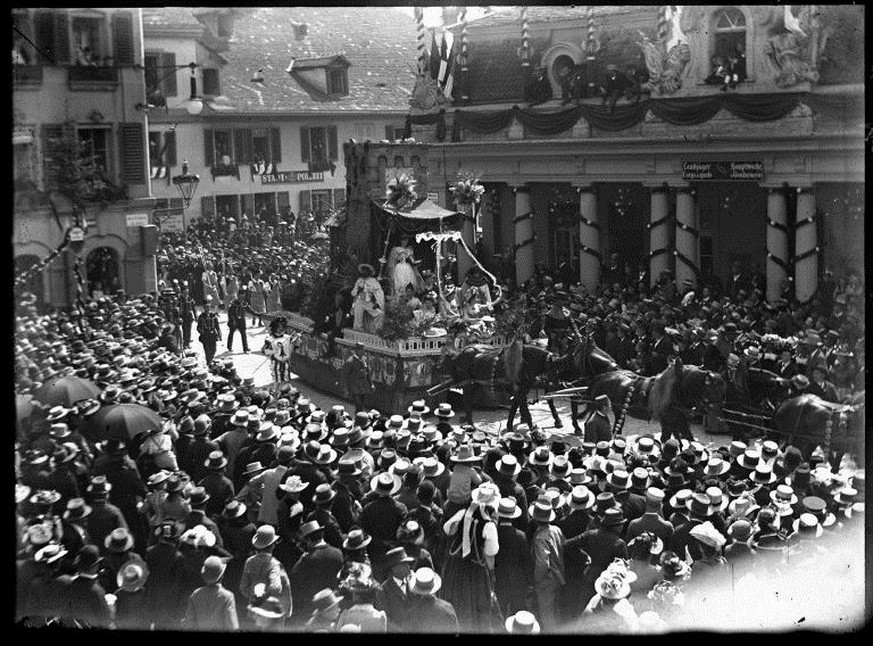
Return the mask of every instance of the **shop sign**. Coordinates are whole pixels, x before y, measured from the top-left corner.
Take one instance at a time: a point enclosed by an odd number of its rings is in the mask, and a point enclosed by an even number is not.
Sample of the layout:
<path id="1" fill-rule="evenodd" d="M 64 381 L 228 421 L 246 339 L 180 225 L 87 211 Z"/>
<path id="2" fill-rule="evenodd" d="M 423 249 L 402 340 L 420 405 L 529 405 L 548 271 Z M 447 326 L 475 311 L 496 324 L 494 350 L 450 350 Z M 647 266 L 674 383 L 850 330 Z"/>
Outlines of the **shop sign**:
<path id="1" fill-rule="evenodd" d="M 149 224 L 149 214 L 146 212 L 138 212 L 134 213 L 126 213 L 126 227 L 132 227 L 145 226 Z"/>
<path id="2" fill-rule="evenodd" d="M 738 162 L 728 161 L 717 161 L 713 162 L 682 162 L 683 180 L 724 181 L 757 181 L 762 180 L 764 175 L 763 162 L 759 161 L 742 161 Z"/>
<path id="3" fill-rule="evenodd" d="M 284 171 L 269 175 L 260 175 L 262 185 L 263 184 L 292 183 L 315 182 L 320 182 L 324 180 L 324 173 L 320 171 L 319 172 L 299 171 Z"/>

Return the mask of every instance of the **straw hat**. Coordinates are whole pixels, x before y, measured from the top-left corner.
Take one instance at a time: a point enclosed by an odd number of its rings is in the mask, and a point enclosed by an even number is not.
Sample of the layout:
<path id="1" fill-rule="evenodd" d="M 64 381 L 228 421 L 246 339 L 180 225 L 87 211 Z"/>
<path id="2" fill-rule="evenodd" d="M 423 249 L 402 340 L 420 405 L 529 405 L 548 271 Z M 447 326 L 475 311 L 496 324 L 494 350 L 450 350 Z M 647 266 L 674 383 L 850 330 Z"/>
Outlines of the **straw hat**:
<path id="1" fill-rule="evenodd" d="M 505 627 L 508 633 L 515 634 L 539 634 L 541 629 L 540 625 L 532 613 L 524 609 L 509 617 L 505 621 Z"/>

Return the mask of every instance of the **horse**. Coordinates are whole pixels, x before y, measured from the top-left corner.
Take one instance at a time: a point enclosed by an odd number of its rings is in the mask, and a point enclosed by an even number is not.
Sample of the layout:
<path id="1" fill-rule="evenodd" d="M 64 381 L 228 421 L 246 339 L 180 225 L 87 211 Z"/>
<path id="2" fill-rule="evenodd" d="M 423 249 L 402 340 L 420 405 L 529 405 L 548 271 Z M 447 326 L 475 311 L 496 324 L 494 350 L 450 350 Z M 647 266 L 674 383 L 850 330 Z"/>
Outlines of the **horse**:
<path id="1" fill-rule="evenodd" d="M 626 369 L 607 372 L 593 377 L 587 394 L 591 400 L 604 393 L 608 397 L 617 416 L 616 425 L 619 433 L 625 414 L 647 421 L 653 419 L 661 422 L 662 431 L 661 442 L 666 441 L 673 433 L 688 440 L 692 439 L 688 422 L 688 415 L 693 408 L 700 408 L 705 412 L 723 403 L 725 393 L 725 384 L 722 375 L 692 365 L 687 367 L 677 359 L 658 375 L 645 377 Z"/>
<path id="2" fill-rule="evenodd" d="M 533 424 L 526 398 L 528 393 L 543 375 L 549 374 L 548 380 L 555 380 L 566 370 L 570 363 L 566 357 L 562 358 L 538 345 L 527 344 L 517 341 L 502 349 L 484 345 L 470 345 L 457 352 L 446 352 L 440 368 L 451 377 L 452 383 L 463 383 L 463 406 L 467 423 L 472 425 L 473 394 L 477 386 L 505 387 L 511 394 L 508 428 L 512 428 L 516 412 L 520 410 L 523 422 L 532 428 Z M 560 422 L 553 408 L 556 423 Z"/>
<path id="3" fill-rule="evenodd" d="M 735 440 L 745 440 L 749 437 L 763 434 L 765 428 L 761 424 L 768 424 L 779 404 L 789 398 L 791 387 L 791 381 L 781 377 L 775 373 L 764 369 L 752 368 L 746 372 L 748 397 L 741 401 L 730 401 L 725 403 L 727 407 L 719 411 L 719 418 L 731 429 Z"/>
<path id="4" fill-rule="evenodd" d="M 844 454 L 848 453 L 859 458 L 863 457 L 865 436 L 863 394 L 854 398 L 852 404 L 837 404 L 826 401 L 813 394 L 803 394 L 783 402 L 777 409 L 772 418 L 772 425 L 782 442 L 797 447 L 805 460 L 809 461 L 815 448 L 821 447 L 833 471 L 837 471 Z"/>

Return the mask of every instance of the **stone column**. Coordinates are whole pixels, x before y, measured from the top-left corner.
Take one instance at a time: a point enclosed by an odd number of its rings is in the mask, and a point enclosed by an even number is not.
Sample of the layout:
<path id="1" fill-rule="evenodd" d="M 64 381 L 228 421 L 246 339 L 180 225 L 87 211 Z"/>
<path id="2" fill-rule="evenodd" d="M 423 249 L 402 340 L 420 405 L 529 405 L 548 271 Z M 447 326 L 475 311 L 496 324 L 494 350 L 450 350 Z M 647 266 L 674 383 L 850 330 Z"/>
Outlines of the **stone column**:
<path id="1" fill-rule="evenodd" d="M 515 238 L 515 265 L 516 283 L 520 286 L 533 276 L 535 262 L 534 237 L 530 196 L 530 187 L 526 185 L 513 186 L 515 197 L 515 215 L 513 219 Z"/>
<path id="2" fill-rule="evenodd" d="M 474 254 L 476 250 L 474 230 L 475 226 L 474 215 L 474 206 L 468 204 L 465 209 L 461 231 L 462 238 L 467 247 Z M 462 284 L 470 268 L 475 265 L 474 261 L 459 243 L 457 251 L 458 284 Z"/>
<path id="3" fill-rule="evenodd" d="M 686 280 L 691 282 L 693 290 L 697 287 L 697 277 L 699 270 L 698 262 L 699 234 L 695 221 L 695 197 L 690 187 L 679 187 L 677 191 L 676 201 L 675 246 L 676 259 L 675 272 L 676 284 L 680 294 L 684 294 L 689 289 L 685 287 Z"/>
<path id="4" fill-rule="evenodd" d="M 580 193 L 580 228 L 579 232 L 580 250 L 580 281 L 587 289 L 589 293 L 595 293 L 601 281 L 603 260 L 600 230 L 600 225 L 598 221 L 598 203 L 595 188 L 591 185 L 577 186 Z"/>
<path id="5" fill-rule="evenodd" d="M 787 216 L 787 201 L 783 188 L 769 188 L 767 202 L 767 213 L 768 225 L 767 232 L 766 299 L 771 303 L 781 297 L 783 283 L 788 274 L 788 239 Z"/>
<path id="6" fill-rule="evenodd" d="M 669 242 L 669 231 L 667 218 L 668 214 L 668 189 L 666 185 L 651 187 L 650 210 L 650 221 L 649 225 L 650 235 L 650 288 L 655 285 L 662 271 L 669 270 L 669 256 L 668 252 Z"/>
<path id="7" fill-rule="evenodd" d="M 795 229 L 795 283 L 796 297 L 801 303 L 810 299 L 817 289 L 818 273 L 818 247 L 814 192 L 812 187 L 798 188 Z"/>

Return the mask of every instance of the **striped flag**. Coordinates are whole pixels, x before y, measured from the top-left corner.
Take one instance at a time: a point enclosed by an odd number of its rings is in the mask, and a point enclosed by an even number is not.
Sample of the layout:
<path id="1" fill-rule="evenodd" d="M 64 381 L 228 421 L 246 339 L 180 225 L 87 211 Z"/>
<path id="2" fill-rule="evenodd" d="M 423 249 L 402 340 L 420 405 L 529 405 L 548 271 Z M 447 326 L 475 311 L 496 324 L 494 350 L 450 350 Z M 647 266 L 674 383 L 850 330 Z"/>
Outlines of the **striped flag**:
<path id="1" fill-rule="evenodd" d="M 443 90 L 446 97 L 450 99 L 454 80 L 454 73 L 453 75 L 455 53 L 454 46 L 454 37 L 452 33 L 444 29 L 441 48 L 441 61 L 438 79 L 438 83 Z"/>
<path id="2" fill-rule="evenodd" d="M 430 53 L 429 70 L 431 78 L 438 79 L 441 61 L 440 51 L 435 36 L 435 31 L 432 31 L 432 41 Z"/>

